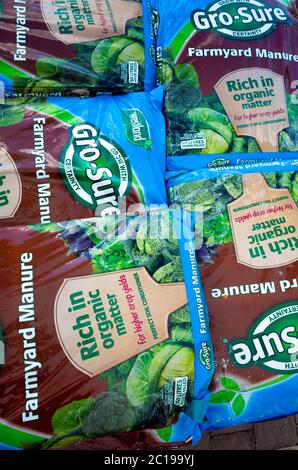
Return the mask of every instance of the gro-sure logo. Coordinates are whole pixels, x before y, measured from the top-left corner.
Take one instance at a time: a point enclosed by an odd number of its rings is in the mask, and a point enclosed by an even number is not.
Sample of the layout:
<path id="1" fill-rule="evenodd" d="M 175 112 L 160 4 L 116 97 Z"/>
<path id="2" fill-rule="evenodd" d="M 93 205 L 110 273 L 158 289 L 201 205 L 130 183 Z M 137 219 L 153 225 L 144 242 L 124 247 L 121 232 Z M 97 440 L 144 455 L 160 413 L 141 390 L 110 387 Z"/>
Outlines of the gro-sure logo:
<path id="1" fill-rule="evenodd" d="M 131 188 L 131 184 L 132 178 L 130 165 L 128 160 L 122 149 L 105 137 L 101 135 L 99 130 L 91 124 L 83 123 L 71 127 L 70 134 L 71 138 L 64 150 L 62 168 L 64 181 L 73 196 L 83 204 L 95 210 L 97 216 L 116 215 L 121 212 L 118 206 L 118 199 L 128 194 Z"/>
<path id="2" fill-rule="evenodd" d="M 229 38 L 241 39 L 246 40 L 249 38 L 258 38 L 270 34 L 276 27 L 280 23 L 287 23 L 289 18 L 285 9 L 281 7 L 267 5 L 262 2 L 255 0 L 221 0 L 216 1 L 209 5 L 208 9 L 204 10 L 197 10 L 193 11 L 191 17 L 194 27 L 200 31 L 212 31 Z"/>
<path id="3" fill-rule="evenodd" d="M 208 163 L 208 168 L 214 168 L 226 166 L 230 164 L 230 160 L 223 158 L 217 158 Z"/>
<path id="4" fill-rule="evenodd" d="M 211 362 L 211 349 L 207 342 L 205 341 L 201 343 L 201 347 L 199 353 L 199 359 L 200 361 L 206 369 L 206 370 L 210 370 L 211 368 L 212 363 Z"/>
<path id="5" fill-rule="evenodd" d="M 298 369 L 298 300 L 279 305 L 270 309 L 261 316 L 252 326 L 248 333 L 247 338 L 238 339 L 229 343 L 225 340 L 228 348 L 228 352 L 236 366 L 243 368 L 256 365 L 266 370 L 279 374 L 286 373 L 297 373 Z"/>

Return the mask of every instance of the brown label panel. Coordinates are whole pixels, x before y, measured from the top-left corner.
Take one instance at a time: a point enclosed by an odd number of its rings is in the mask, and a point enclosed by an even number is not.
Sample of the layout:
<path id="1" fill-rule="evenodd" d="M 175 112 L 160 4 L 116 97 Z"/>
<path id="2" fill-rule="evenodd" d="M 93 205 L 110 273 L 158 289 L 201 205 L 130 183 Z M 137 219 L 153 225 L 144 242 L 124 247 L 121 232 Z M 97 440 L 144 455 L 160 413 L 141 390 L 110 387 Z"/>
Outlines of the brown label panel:
<path id="1" fill-rule="evenodd" d="M 76 8 L 72 6 L 70 0 L 41 0 L 41 8 L 44 19 L 49 29 L 56 38 L 66 44 L 74 44 L 87 42 L 114 36 L 124 34 L 127 20 L 131 18 L 142 16 L 142 3 L 124 0 L 87 0 L 89 1 L 78 0 Z"/>
<path id="2" fill-rule="evenodd" d="M 163 341 L 168 338 L 168 315 L 187 303 L 186 293 L 184 283 L 166 284 L 161 285 L 155 282 L 144 267 L 115 272 L 65 279 L 56 297 L 54 312 L 56 330 L 62 347 L 70 362 L 82 372 L 92 377 L 101 373 Z"/>
<path id="3" fill-rule="evenodd" d="M 22 196 L 22 186 L 20 176 L 15 164 L 11 157 L 4 148 L 0 148 L 0 219 L 12 218 L 16 212 L 21 202 Z"/>
<path id="4" fill-rule="evenodd" d="M 267 268 L 272 268 L 287 265 L 298 260 L 298 209 L 288 189 L 273 189 L 268 186 L 261 173 L 243 175 L 243 195 L 228 205 L 228 210 L 233 234 L 233 238 L 238 262 L 250 267 L 258 269 Z"/>
<path id="5" fill-rule="evenodd" d="M 217 82 L 215 89 L 232 124 L 237 135 L 254 137 L 257 141 L 260 147 L 263 152 L 278 151 L 278 133 L 289 126 L 284 79 L 282 76 L 268 69 L 256 68 L 249 68 L 245 69 L 240 69 L 226 75 Z"/>

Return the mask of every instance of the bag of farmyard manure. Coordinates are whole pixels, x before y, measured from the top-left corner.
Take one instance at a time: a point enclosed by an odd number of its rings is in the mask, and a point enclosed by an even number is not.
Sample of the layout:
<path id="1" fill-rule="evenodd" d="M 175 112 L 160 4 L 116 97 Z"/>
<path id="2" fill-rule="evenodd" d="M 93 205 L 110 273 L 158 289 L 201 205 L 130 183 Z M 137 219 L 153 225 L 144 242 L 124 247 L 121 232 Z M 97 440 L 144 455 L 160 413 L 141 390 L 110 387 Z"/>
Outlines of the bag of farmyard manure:
<path id="1" fill-rule="evenodd" d="M 58 96 L 72 94 L 94 95 L 100 93 L 119 93 L 151 89 L 155 82 L 155 38 L 153 34 L 154 28 L 151 22 L 153 16 L 149 0 L 79 0 L 75 1 L 65 0 L 29 0 L 25 2 L 21 0 L 3 0 L 1 5 L 0 26 L 1 41 L 0 52 L 1 84 L 6 96 Z"/>
<path id="2" fill-rule="evenodd" d="M 267 153 L 276 152 L 285 153 L 298 151 L 297 77 L 298 57 L 297 52 L 298 30 L 298 10 L 296 1 L 266 0 L 228 0 L 224 1 L 194 0 L 154 0 L 153 4 L 159 15 L 158 43 L 157 50 L 158 76 L 160 81 L 167 84 L 165 111 L 167 119 L 167 153 L 169 157 L 169 169 L 184 163 L 182 156 L 189 156 L 189 161 L 198 160 L 212 154 L 211 164 L 215 165 L 259 158 L 261 152 Z M 237 155 L 244 153 L 250 156 Z"/>
<path id="3" fill-rule="evenodd" d="M 114 439 L 124 444 L 131 441 L 127 431 L 148 428 L 138 440 L 156 444 L 161 441 L 152 429 L 168 426 L 182 416 L 187 423 L 189 435 L 199 436 L 200 430 L 194 419 L 198 417 L 194 410 L 200 409 L 203 419 L 209 395 L 208 388 L 213 372 L 212 348 L 209 333 L 207 312 L 195 261 L 191 227 L 186 224 L 180 211 L 163 210 L 135 215 L 76 220 L 54 224 L 1 228 L 1 303 L 0 324 L 4 347 L 0 372 L 0 443 L 15 448 L 57 449 L 72 446 L 95 447 L 97 438 L 110 435 L 112 444 L 114 433 L 124 433 Z"/>
<path id="4" fill-rule="evenodd" d="M 117 96 L 103 96 L 86 99 L 75 98 L 21 99 L 9 99 L 0 109 L 0 226 L 22 225 L 32 223 L 43 224 L 77 218 L 112 215 L 126 212 L 129 208 L 154 204 L 163 204 L 167 202 L 164 180 L 165 162 L 165 143 L 164 118 L 161 112 L 163 96 L 163 89 L 159 88 L 149 93 L 139 93 Z"/>
<path id="5" fill-rule="evenodd" d="M 298 292 L 298 161 L 282 161 L 267 165 L 254 163 L 227 168 L 204 169 L 178 176 L 169 182 L 169 192 L 171 201 L 197 209 L 200 222 L 197 226 L 202 242 L 196 253 L 210 317 L 210 329 L 214 349 L 215 371 L 211 386 L 211 394 L 207 417 L 206 428 L 211 429 L 274 418 L 296 413 L 298 409 L 298 364 L 297 360 L 298 348 Z"/>

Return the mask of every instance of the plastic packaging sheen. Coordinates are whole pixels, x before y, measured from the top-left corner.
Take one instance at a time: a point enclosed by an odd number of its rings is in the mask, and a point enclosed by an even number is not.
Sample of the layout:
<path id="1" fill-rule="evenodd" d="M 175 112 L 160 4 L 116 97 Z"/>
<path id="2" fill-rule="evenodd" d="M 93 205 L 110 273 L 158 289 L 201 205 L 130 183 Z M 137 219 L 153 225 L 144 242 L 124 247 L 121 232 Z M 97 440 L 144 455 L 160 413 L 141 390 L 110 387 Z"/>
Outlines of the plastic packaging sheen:
<path id="1" fill-rule="evenodd" d="M 297 413 L 298 409 L 297 393 L 298 375 L 297 355 L 298 351 L 297 331 L 298 305 L 297 289 L 298 263 L 298 164 L 294 159 L 280 162 L 254 163 L 228 167 L 204 169 L 178 174 L 167 183 L 171 201 L 197 211 L 196 238 L 200 243 L 196 253 L 209 312 L 211 335 L 214 349 L 215 371 L 210 389 L 211 393 L 205 425 L 206 429 L 216 429 L 239 424 L 271 419 Z"/>
<path id="2" fill-rule="evenodd" d="M 242 154 L 244 153 L 209 155 L 201 155 L 196 159 L 192 156 L 186 156 L 181 158 L 171 157 L 167 157 L 167 165 L 166 180 L 171 180 L 182 174 L 195 172 L 199 169 L 209 169 L 223 167 L 230 168 L 234 166 L 239 167 L 248 165 L 248 166 L 256 164 L 258 166 L 260 163 L 264 166 L 268 166 L 269 168 L 277 163 L 286 166 L 289 161 L 294 161 L 295 154 L 288 152 L 280 152 L 278 153 L 256 153 Z"/>
<path id="3" fill-rule="evenodd" d="M 298 17 L 297 2 L 284 0 L 240 1 L 229 0 L 222 2 L 215 0 L 171 0 L 167 1 L 153 0 L 153 6 L 159 14 L 159 23 L 157 43 L 158 80 L 167 85 L 165 108 L 167 124 L 167 140 L 168 168 L 174 171 L 179 165 L 192 167 L 229 164 L 237 158 L 238 162 L 267 158 L 274 153 L 283 159 L 290 152 L 297 152 L 298 138 L 297 88 L 298 66 L 297 44 L 298 38 Z"/>
<path id="4" fill-rule="evenodd" d="M 207 312 L 195 261 L 190 215 L 164 210 L 134 215 L 78 220 L 49 224 L 1 228 L 1 304 L 3 308 L 0 314 L 2 352 L 0 374 L 0 440 L 4 446 L 32 449 L 87 448 L 99 448 L 104 444 L 113 446 L 116 441 L 124 448 L 133 438 L 140 447 L 149 442 L 154 446 L 161 442 L 157 428 L 169 426 L 179 418 L 188 422 L 188 437 L 200 434 L 201 425 L 198 421 L 198 408 L 205 411 L 209 393 L 208 388 L 213 372 L 213 360 Z M 174 441 L 185 438 L 185 428 L 181 435 L 173 434 Z M 145 429 L 141 432 L 130 436 L 128 431 Z M 190 270 L 193 274 L 192 282 L 189 277 Z"/>
<path id="5" fill-rule="evenodd" d="M 153 8 L 150 0 L 143 0 L 143 14 L 144 26 L 145 48 L 145 70 L 144 83 L 145 91 L 150 91 L 157 85 L 156 63 L 157 29 L 157 25 L 156 23 L 158 18 L 156 12 Z"/>
<path id="6" fill-rule="evenodd" d="M 151 12 L 150 0 L 79 0 L 75 2 L 63 1 L 39 0 L 17 1 L 3 0 L 1 7 L 0 30 L 2 39 L 0 48 L 1 82 L 1 89 L 7 96 L 49 96 L 80 95 L 93 96 L 104 93 L 124 93 L 144 90 L 149 91 L 155 86 L 155 38 L 152 37 Z"/>
<path id="7" fill-rule="evenodd" d="M 165 145 L 164 118 L 161 111 L 163 99 L 163 90 L 161 86 L 150 93 L 143 92 L 116 96 L 109 95 L 85 99 L 75 97 L 39 99 L 10 99 L 2 109 L 0 132 L 0 226 L 24 225 L 30 223 L 47 223 L 78 218 L 119 214 L 152 204 L 165 204 L 167 200 L 164 180 L 165 164 Z"/>

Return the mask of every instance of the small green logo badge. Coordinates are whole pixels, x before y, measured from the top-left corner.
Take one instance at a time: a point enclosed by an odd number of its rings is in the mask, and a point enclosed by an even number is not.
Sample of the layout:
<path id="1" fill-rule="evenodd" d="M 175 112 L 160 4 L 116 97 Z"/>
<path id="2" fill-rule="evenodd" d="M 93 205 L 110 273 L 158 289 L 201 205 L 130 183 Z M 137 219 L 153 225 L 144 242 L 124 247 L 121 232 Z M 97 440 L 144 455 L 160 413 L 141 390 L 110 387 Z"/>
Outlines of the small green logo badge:
<path id="1" fill-rule="evenodd" d="M 112 141 L 101 135 L 99 130 L 91 124 L 83 123 L 74 126 L 70 130 L 70 140 L 65 147 L 62 158 L 62 165 L 63 179 L 71 194 L 79 201 L 83 204 L 95 210 L 97 216 L 114 215 L 118 215 L 121 211 L 118 206 L 118 199 L 127 195 L 131 188 L 132 174 L 130 164 L 128 158 L 120 147 Z"/>
<path id="2" fill-rule="evenodd" d="M 221 158 L 217 158 L 208 163 L 208 168 L 214 168 L 226 166 L 230 164 L 230 160 L 229 159 Z"/>
<path id="3" fill-rule="evenodd" d="M 227 0 L 221 1 L 216 0 L 210 4 L 206 10 L 196 10 L 192 12 L 191 19 L 194 26 L 198 31 L 211 31 L 219 34 L 223 36 L 240 40 L 246 40 L 250 38 L 256 39 L 269 34 L 275 29 L 278 24 L 289 22 L 289 18 L 285 9 L 281 7 L 267 5 L 263 2 L 256 0 Z"/>
<path id="4" fill-rule="evenodd" d="M 160 24 L 160 17 L 158 11 L 151 6 L 150 9 L 150 13 L 151 19 L 150 23 L 151 29 L 151 39 L 157 38 Z"/>
<path id="5" fill-rule="evenodd" d="M 282 374 L 297 373 L 298 369 L 298 301 L 293 301 L 271 308 L 255 321 L 248 333 L 247 338 L 238 339 L 227 343 L 228 352 L 236 366 L 243 368 L 255 365 L 275 373 Z"/>
<path id="6" fill-rule="evenodd" d="M 124 127 L 127 138 L 129 142 L 133 144 L 144 148 L 148 151 L 151 147 L 152 143 L 149 127 L 146 119 L 142 112 L 138 109 L 134 109 L 122 110 L 122 115 Z"/>
<path id="7" fill-rule="evenodd" d="M 199 359 L 206 369 L 206 370 L 210 370 L 211 368 L 212 361 L 211 360 L 211 349 L 207 342 L 205 341 L 201 343 L 201 347 L 199 353 Z"/>

